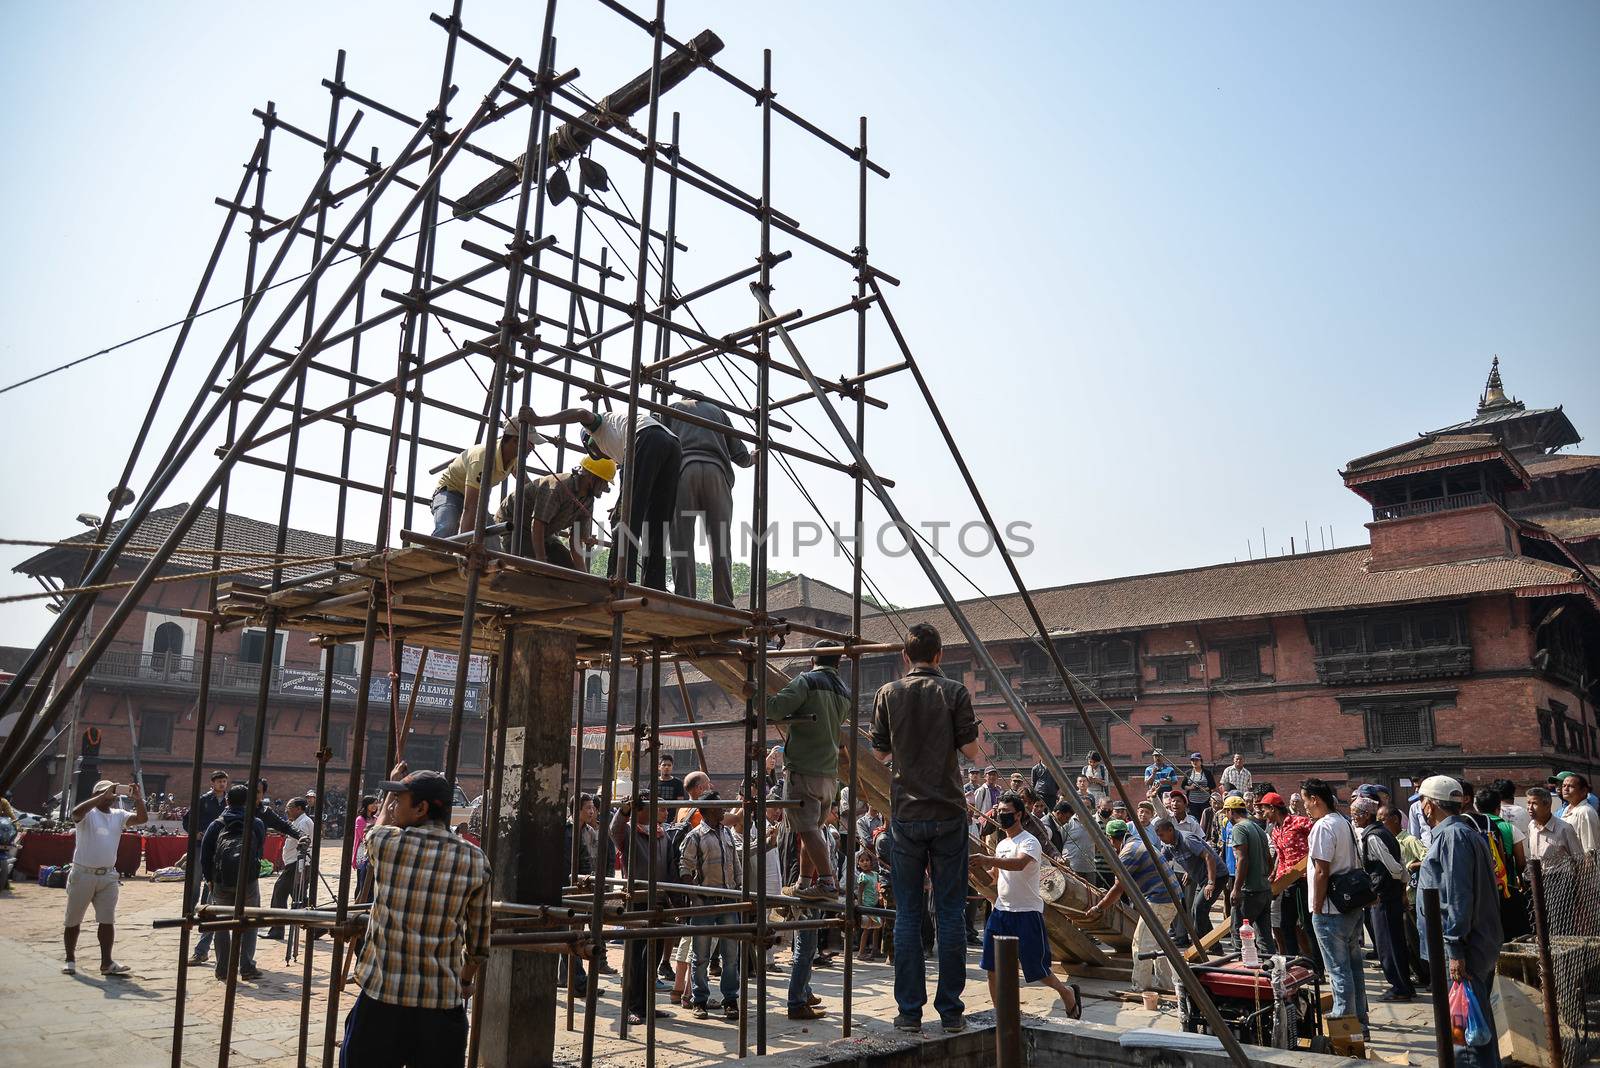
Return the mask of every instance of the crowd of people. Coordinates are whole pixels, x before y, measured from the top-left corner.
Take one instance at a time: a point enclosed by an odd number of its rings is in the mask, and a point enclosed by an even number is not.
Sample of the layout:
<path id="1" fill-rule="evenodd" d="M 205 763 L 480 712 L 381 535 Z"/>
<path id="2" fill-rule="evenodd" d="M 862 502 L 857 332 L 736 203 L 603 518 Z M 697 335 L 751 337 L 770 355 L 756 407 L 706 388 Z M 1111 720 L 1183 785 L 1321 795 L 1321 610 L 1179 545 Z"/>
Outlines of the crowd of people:
<path id="1" fill-rule="evenodd" d="M 1114 777 L 1098 753 L 1087 754 L 1068 795 L 1044 762 L 1002 778 L 983 758 L 969 692 L 941 672 L 942 640 L 934 627 L 917 623 L 907 635 L 904 675 L 877 690 L 863 750 L 889 769 L 889 810 L 884 813 L 841 790 L 852 696 L 838 671 L 843 650 L 820 641 L 814 664 L 768 700 L 769 721 L 787 737 L 768 754 L 758 783 L 769 802 L 759 825 L 752 797 L 722 798 L 704 769 L 678 776 L 671 754 L 661 753 L 656 778 L 603 814 L 592 794 L 577 798 L 564 857 L 577 857 L 568 882 L 620 872 L 634 880 L 656 879 L 668 905 L 712 905 L 742 891 L 748 877 L 762 879 L 787 953 L 719 932 L 740 913 L 697 909 L 688 920 L 699 933 L 680 940 L 624 939 L 628 978 L 621 1009 L 636 1024 L 650 1011 L 652 986 L 698 1019 L 738 1020 L 742 970 L 761 962 L 780 982 L 790 1019 L 821 1020 L 829 1009 L 811 985 L 813 969 L 831 967 L 842 946 L 837 929 L 785 922 L 837 914 L 849 894 L 868 910 L 857 936 L 859 958 L 892 963 L 898 1030 L 920 1031 L 928 1001 L 926 958 L 935 956 L 933 1011 L 947 1033 L 964 1029 L 968 951 L 981 945 L 980 965 L 996 983 L 995 937 L 1015 938 L 1023 980 L 1052 987 L 1070 1018 L 1082 1014 L 1078 990 L 1053 973 L 1044 917 L 1044 871 L 1069 873 L 1093 893 L 1091 919 L 1136 890 L 1179 945 L 1206 939 L 1220 919 L 1237 949 L 1248 931 L 1260 953 L 1302 957 L 1332 988 L 1332 1016 L 1349 1016 L 1370 1032 L 1365 965 L 1375 960 L 1386 984 L 1376 1001 L 1408 1002 L 1439 968 L 1489 1006 L 1501 944 L 1527 931 L 1527 864 L 1566 856 L 1588 864 L 1600 846 L 1600 802 L 1583 774 L 1569 771 L 1521 791 L 1504 779 L 1477 785 L 1441 775 L 1418 776 L 1412 794 L 1394 798 L 1383 784 L 1357 784 L 1344 799 L 1322 778 L 1304 778 L 1288 796 L 1253 775 L 1240 754 L 1215 773 L 1197 751 L 1180 770 L 1155 750 L 1133 810 L 1110 789 Z M 394 1050 L 428 1050 L 429 1063 L 459 1062 L 466 1039 L 465 1001 L 489 948 L 488 864 L 472 836 L 450 826 L 453 788 L 437 771 L 409 771 L 403 763 L 356 809 L 354 866 L 370 912 L 355 971 L 361 990 L 346 1019 L 342 1057 L 388 1063 Z M 260 905 L 261 848 L 270 829 L 286 835 L 285 867 L 270 891 L 273 907 L 299 904 L 299 873 L 317 817 L 315 797 L 292 797 L 280 816 L 261 781 L 254 792 L 220 772 L 183 824 L 197 842 L 203 902 Z M 92 906 L 99 927 L 102 975 L 126 974 L 112 956 L 117 888 L 115 849 L 123 829 L 148 817 L 138 789 L 104 781 L 73 813 L 77 834 L 65 923 L 66 972 L 74 972 L 79 926 Z M 1157 997 L 1175 990 L 1174 977 L 1143 917 L 1133 933 L 1133 987 Z M 614 972 L 606 945 L 572 958 L 571 981 L 582 994 Z M 225 930 L 199 937 L 189 964 L 207 964 L 214 947 L 218 979 L 225 978 L 232 936 Z M 1431 959 L 1423 891 L 1440 890 L 1443 959 Z M 239 977 L 257 978 L 255 926 L 239 930 Z M 1094 843 L 1103 834 L 1129 881 L 1116 878 Z M 1497 1063 L 1494 1042 L 1467 1050 L 1465 1063 Z"/>
<path id="2" fill-rule="evenodd" d="M 1199 753 L 1191 753 L 1188 771 L 1177 770 L 1158 749 L 1144 775 L 1147 797 L 1132 810 L 1093 787 L 1103 766 L 1094 753 L 1078 778 L 1077 793 L 1113 846 L 1131 881 L 1179 946 L 1210 934 L 1218 915 L 1231 925 L 1230 948 L 1242 948 L 1241 933 L 1248 928 L 1260 953 L 1303 957 L 1332 989 L 1332 1016 L 1352 1016 L 1370 1037 L 1365 967 L 1368 960 L 1378 963 L 1386 985 L 1375 1000 L 1402 1003 L 1414 1000 L 1436 966 L 1469 987 L 1480 1005 L 1489 1006 L 1500 945 L 1529 931 L 1529 861 L 1582 860 L 1600 847 L 1600 802 L 1583 773 L 1565 772 L 1520 791 L 1507 779 L 1479 785 L 1440 775 L 1417 776 L 1415 792 L 1399 800 L 1382 784 L 1357 784 L 1343 800 L 1325 779 L 1307 778 L 1288 797 L 1255 779 L 1240 755 L 1214 777 Z M 1087 912 L 1101 915 L 1131 889 L 1086 855 L 1093 845 L 1067 801 L 1055 803 L 1047 832 L 1072 869 L 1103 891 Z M 1142 917 L 1133 938 L 1133 987 L 1158 997 L 1175 990 L 1174 977 Z M 1000 789 L 994 767 L 967 784 L 976 833 L 1000 811 L 989 804 Z M 1440 889 L 1444 961 L 1430 961 L 1422 890 Z M 1027 806 L 1043 809 L 1043 789 L 1014 772 L 1011 786 Z M 1466 1050 L 1462 1063 L 1498 1063 L 1492 1042 Z"/>

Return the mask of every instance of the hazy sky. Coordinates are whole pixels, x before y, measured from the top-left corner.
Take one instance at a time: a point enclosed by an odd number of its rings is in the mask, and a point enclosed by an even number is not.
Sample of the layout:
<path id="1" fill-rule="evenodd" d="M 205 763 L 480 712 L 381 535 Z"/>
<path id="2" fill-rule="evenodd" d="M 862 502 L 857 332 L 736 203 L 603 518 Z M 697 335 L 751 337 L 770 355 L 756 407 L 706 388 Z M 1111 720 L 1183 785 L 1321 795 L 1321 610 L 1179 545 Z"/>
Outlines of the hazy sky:
<path id="1" fill-rule="evenodd" d="M 872 260 L 904 283 L 888 297 L 999 517 L 1032 524 L 1027 580 L 1042 585 L 1234 560 L 1265 526 L 1271 551 L 1330 523 L 1340 546 L 1364 539 L 1366 511 L 1335 474 L 1346 459 L 1470 416 L 1492 353 L 1500 354 L 1509 391 L 1533 405 L 1564 404 L 1581 432 L 1600 427 L 1600 6 L 1590 3 L 1247 4 L 700 4 L 668 8 L 668 27 L 682 38 L 710 26 L 727 42 L 721 63 L 754 82 L 770 46 L 779 99 L 848 141 L 868 114 L 873 156 L 894 173 L 870 186 Z M 270 99 L 288 122 L 323 131 L 335 50 L 348 49 L 348 84 L 416 116 L 432 107 L 444 37 L 421 3 L 12 5 L 1 49 L 0 119 L 10 146 L 0 194 L 12 206 L 0 270 L 0 385 L 179 318 L 194 285 L 260 126 L 249 113 Z M 113 486 L 173 336 L 170 332 L 0 397 L 0 445 L 10 460 L 2 538 L 65 537 Z M 908 380 L 874 385 L 891 409 L 868 416 L 867 449 L 911 518 L 966 522 L 974 513 Z M 778 123 L 773 203 L 840 248 L 856 244 L 854 165 Z M 759 188 L 759 110 L 703 71 L 666 100 L 683 114 L 683 152 L 750 190 Z M 562 0 L 558 66 L 580 68 L 579 87 L 599 97 L 648 65 L 648 40 L 589 0 Z M 687 290 L 752 262 L 756 223 L 684 191 L 677 281 Z M 854 295 L 849 269 L 779 237 L 776 306 L 818 311 Z M 533 61 L 542 4 L 467 0 L 467 28 Z M 231 324 L 221 312 L 198 325 L 155 435 L 164 445 Z M 267 210 L 291 215 L 319 163 L 315 151 L 280 131 L 274 138 Z M 811 363 L 830 378 L 855 370 L 854 326 L 843 320 L 798 335 Z M 901 604 L 932 599 L 914 564 L 868 550 L 867 571 Z M 235 480 L 234 507 L 257 518 L 276 518 L 280 476 L 252 468 Z M 498 74 L 497 65 L 464 49 L 452 115 L 459 124 Z M 32 645 L 50 619 L 38 602 L 0 607 L 0 644 Z M 749 292 L 735 286 L 701 310 L 708 330 L 721 334 L 753 320 Z M 772 565 L 846 583 L 845 559 L 783 544 Z M 389 161 L 408 133 L 399 122 L 369 113 L 352 144 Z M 441 271 L 475 265 L 458 241 L 503 242 L 486 226 L 442 230 Z M 849 480 L 818 472 L 806 484 L 831 520 L 849 519 Z M 331 530 L 331 494 L 296 488 L 294 524 Z M 460 366 L 429 389 L 470 410 L 482 405 L 482 387 Z M 361 354 L 364 371 L 392 374 L 395 334 L 376 330 Z M 239 295 L 243 244 L 234 242 L 206 303 Z M 641 175 L 614 150 L 596 150 L 636 212 Z M 329 429 L 307 437 L 302 459 L 324 470 L 337 463 L 338 435 Z M 163 502 L 187 501 L 221 436 L 215 433 Z M 773 517 L 811 518 L 803 499 L 774 471 Z M 36 589 L 10 569 L 32 550 L 0 547 L 0 594 Z M 515 156 L 527 131 L 521 115 L 489 132 L 495 149 Z M 844 453 L 814 404 L 789 410 L 836 454 Z M 484 162 L 466 157 L 445 178 L 458 194 L 488 173 Z M 989 592 L 1006 589 L 998 559 L 962 562 Z M 359 477 L 381 482 L 382 451 L 373 439 L 356 451 Z M 355 501 L 349 532 L 368 540 L 374 529 L 372 500 Z M 429 416 L 429 435 L 464 444 L 466 424 Z M 895 361 L 887 333 L 873 325 L 868 366 Z M 572 212 L 551 210 L 547 225 L 570 248 Z M 294 274 L 306 268 L 312 247 L 302 240 L 289 255 Z M 558 404 L 557 388 L 540 383 L 536 408 Z M 388 422 L 382 401 L 361 408 L 364 421 Z M 566 301 L 547 290 L 540 308 L 563 315 Z M 626 338 L 607 347 L 607 360 L 627 361 Z M 751 479 L 741 477 L 737 507 L 747 515 Z M 312 383 L 312 400 L 335 396 L 332 383 Z M 714 393 L 704 370 L 683 381 Z"/>

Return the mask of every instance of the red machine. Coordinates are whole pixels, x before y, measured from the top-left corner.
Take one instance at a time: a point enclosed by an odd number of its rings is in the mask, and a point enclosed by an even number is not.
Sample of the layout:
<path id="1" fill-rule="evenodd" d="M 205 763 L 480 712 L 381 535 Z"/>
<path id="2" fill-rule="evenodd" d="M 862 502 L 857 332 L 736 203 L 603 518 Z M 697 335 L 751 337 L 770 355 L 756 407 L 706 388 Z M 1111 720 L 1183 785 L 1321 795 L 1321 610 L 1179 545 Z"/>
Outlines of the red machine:
<path id="1" fill-rule="evenodd" d="M 1271 957 L 1254 967 L 1243 964 L 1236 953 L 1191 968 L 1240 1042 L 1281 1049 L 1299 1049 L 1302 1037 L 1314 1052 L 1325 1052 L 1326 1040 L 1322 1034 L 1320 980 L 1310 962 L 1302 957 Z M 1183 1031 L 1209 1033 L 1207 1022 L 1180 985 L 1178 993 Z"/>

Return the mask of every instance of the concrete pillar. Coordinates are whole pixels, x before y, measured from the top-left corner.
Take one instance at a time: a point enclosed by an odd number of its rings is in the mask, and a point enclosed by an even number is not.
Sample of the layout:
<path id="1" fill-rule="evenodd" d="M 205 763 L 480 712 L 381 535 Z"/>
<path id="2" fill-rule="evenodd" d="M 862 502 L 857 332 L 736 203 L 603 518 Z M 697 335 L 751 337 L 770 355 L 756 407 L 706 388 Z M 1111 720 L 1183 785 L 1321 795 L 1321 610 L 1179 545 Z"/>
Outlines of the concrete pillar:
<path id="1" fill-rule="evenodd" d="M 509 671 L 509 698 L 496 718 L 506 737 L 501 802 L 485 832 L 495 835 L 494 898 L 523 903 L 559 904 L 565 866 L 565 823 L 569 808 L 570 722 L 574 698 L 575 638 L 572 633 L 524 627 L 509 635 L 503 670 Z M 498 950 L 492 954 L 484 979 L 480 1059 L 485 1068 L 540 1068 L 552 1064 L 557 1014 L 556 955 Z"/>

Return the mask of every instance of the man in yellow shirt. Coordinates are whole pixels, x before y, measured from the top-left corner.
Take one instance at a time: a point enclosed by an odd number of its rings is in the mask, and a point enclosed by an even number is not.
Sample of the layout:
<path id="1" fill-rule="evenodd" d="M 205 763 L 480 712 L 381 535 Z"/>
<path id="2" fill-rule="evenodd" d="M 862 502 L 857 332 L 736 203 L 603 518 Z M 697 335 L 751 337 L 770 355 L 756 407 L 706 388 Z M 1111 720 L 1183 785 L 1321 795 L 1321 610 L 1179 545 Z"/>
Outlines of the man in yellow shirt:
<path id="1" fill-rule="evenodd" d="M 487 449 L 484 443 L 471 446 L 456 456 L 442 472 L 431 503 L 435 537 L 447 538 L 471 530 L 475 521 Z M 517 455 L 519 432 L 523 423 L 531 422 L 532 411 L 525 407 L 505 423 L 494 456 L 494 466 L 489 485 L 497 485 L 514 472 Z M 545 440 L 529 427 L 529 447 Z"/>

